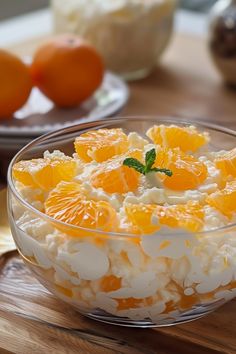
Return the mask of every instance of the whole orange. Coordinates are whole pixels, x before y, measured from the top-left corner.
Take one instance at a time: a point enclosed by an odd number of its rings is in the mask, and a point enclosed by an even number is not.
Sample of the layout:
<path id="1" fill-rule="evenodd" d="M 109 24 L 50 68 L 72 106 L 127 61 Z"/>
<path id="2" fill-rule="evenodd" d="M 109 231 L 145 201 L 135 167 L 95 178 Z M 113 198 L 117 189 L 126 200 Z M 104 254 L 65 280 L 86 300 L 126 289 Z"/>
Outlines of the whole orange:
<path id="1" fill-rule="evenodd" d="M 34 83 L 43 93 L 57 105 L 61 107 L 72 107 L 78 105 L 92 95 L 100 85 L 102 81 L 104 73 L 104 68 L 102 58 L 93 47 L 79 37 L 72 35 L 61 35 L 53 38 L 48 42 L 41 46 L 35 53 L 31 67 L 31 72 Z"/>
<path id="2" fill-rule="evenodd" d="M 0 49 L 0 119 L 3 119 L 11 117 L 13 113 L 23 106 L 26 102 L 30 94 L 32 87 L 32 80 L 30 74 L 29 68 L 21 59 L 14 55 L 4 50 Z"/>

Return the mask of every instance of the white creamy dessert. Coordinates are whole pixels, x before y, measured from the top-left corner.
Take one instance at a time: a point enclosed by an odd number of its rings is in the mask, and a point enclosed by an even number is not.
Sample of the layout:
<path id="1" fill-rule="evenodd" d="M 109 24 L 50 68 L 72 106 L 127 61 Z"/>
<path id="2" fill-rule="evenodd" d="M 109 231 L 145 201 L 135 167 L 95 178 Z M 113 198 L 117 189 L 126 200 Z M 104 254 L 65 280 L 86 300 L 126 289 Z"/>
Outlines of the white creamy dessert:
<path id="1" fill-rule="evenodd" d="M 168 136 L 158 145 L 133 132 L 126 136 L 119 131 L 119 144 L 123 144 L 125 151 L 115 145 L 114 141 L 107 143 L 111 148 L 103 150 L 109 155 L 115 148 L 118 154 L 101 162 L 100 148 L 104 148 L 104 138 L 99 146 L 96 139 L 96 149 L 88 149 L 83 136 L 76 143 L 76 152 L 71 159 L 58 151 L 52 153 L 46 152 L 37 169 L 28 169 L 29 162 L 18 163 L 13 168 L 13 176 L 16 190 L 26 203 L 35 209 L 30 209 L 11 194 L 10 203 L 12 212 L 10 218 L 14 238 L 22 255 L 45 285 L 59 297 L 75 306 L 84 314 L 100 313 L 102 318 L 104 313 L 134 321 L 148 321 L 154 324 L 166 324 L 178 321 L 181 316 L 190 311 L 195 311 L 202 306 L 209 306 L 209 310 L 236 295 L 236 241 L 235 226 L 228 226 L 235 221 L 236 206 L 230 216 L 213 202 L 216 194 L 226 191 L 227 195 L 231 193 L 235 176 L 226 174 L 222 162 L 218 163 L 218 158 L 224 158 L 226 152 L 209 153 L 207 149 L 208 137 L 198 134 L 204 141 L 201 156 L 197 158 L 198 152 L 181 152 L 170 146 L 166 148 Z M 140 154 L 143 164 L 146 154 L 154 148 L 157 160 L 162 151 L 180 156 L 175 166 L 170 160 L 166 167 L 173 168 L 173 176 L 163 176 L 163 172 L 137 173 L 138 185 L 134 190 L 123 193 L 112 193 L 94 186 L 93 174 L 98 172 L 101 167 L 107 168 L 111 161 L 123 161 L 134 152 Z M 92 201 L 94 208 L 101 204 L 112 209 L 111 217 L 115 216 L 111 224 L 106 222 L 107 231 L 96 218 L 96 224 L 101 226 L 83 230 L 79 226 L 84 227 L 93 213 L 93 208 L 81 218 L 62 224 L 61 214 L 68 215 L 71 209 L 66 209 L 75 196 L 70 189 L 54 218 L 48 211 L 54 202 L 55 195 L 59 203 L 63 197 L 62 188 L 79 186 L 78 192 L 80 196 L 73 208 L 74 217 L 81 212 L 79 207 L 82 199 L 85 203 Z M 179 164 L 187 162 L 188 156 L 202 168 L 205 175 L 198 180 L 192 179 L 197 188 L 184 190 L 184 185 L 178 191 L 178 186 L 173 190 L 164 186 L 168 178 L 177 179 Z M 57 180 L 54 169 L 64 162 L 71 163 L 70 168 L 75 168 L 74 176 L 58 182 L 51 188 L 52 181 Z M 45 162 L 48 176 L 52 173 L 50 182 L 42 184 Z M 131 184 L 124 173 L 124 184 L 133 188 Z M 126 173 L 134 172 L 133 168 L 125 166 Z M 137 210 L 143 212 L 138 218 L 134 220 Z M 187 133 L 195 136 L 197 132 L 186 129 Z M 149 218 L 148 208 L 154 208 Z M 38 170 L 42 179 L 38 183 Z M 122 162 L 117 168 L 124 168 Z M 181 220 L 183 214 L 187 220 Z M 119 179 L 116 185 L 119 190 Z M 48 163 L 53 171 L 49 170 Z"/>
<path id="2" fill-rule="evenodd" d="M 88 1 L 80 0 L 70 0 L 66 1 L 58 0 L 52 0 L 53 7 L 55 31 L 61 33 L 72 32 L 81 36 L 88 40 L 100 53 L 103 57 L 107 68 L 123 75 L 131 74 L 140 71 L 150 71 L 155 65 L 159 57 L 169 41 L 172 31 L 173 17 L 176 6 L 176 0 L 102 0 L 92 0 Z"/>

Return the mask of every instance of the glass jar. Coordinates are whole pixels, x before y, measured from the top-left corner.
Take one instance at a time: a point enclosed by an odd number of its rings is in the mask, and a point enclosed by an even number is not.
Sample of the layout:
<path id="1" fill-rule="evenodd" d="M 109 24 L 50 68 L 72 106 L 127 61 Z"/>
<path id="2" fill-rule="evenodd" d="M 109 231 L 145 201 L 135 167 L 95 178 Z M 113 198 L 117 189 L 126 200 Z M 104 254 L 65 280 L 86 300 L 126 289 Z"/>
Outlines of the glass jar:
<path id="1" fill-rule="evenodd" d="M 220 0 L 213 8 L 211 14 L 210 20 L 209 43 L 210 52 L 214 63 L 221 74 L 227 83 L 231 84 L 236 85 L 236 0 Z"/>
<path id="2" fill-rule="evenodd" d="M 177 0 L 90 0 L 89 2 L 84 0 L 52 0 L 52 4 L 55 33 L 71 32 L 83 37 L 96 47 L 104 59 L 106 67 L 110 70 L 122 75 L 126 79 L 135 79 L 147 76 L 155 66 L 160 56 L 163 52 L 169 42 L 172 32 L 174 14 Z"/>

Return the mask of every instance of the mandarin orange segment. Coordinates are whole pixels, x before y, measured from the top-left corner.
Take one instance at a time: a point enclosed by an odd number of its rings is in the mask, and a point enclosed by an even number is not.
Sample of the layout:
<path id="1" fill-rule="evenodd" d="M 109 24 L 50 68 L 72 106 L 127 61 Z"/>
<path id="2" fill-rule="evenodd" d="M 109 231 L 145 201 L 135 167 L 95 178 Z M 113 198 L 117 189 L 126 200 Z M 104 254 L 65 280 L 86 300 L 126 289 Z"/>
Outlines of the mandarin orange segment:
<path id="1" fill-rule="evenodd" d="M 71 289 L 66 288 L 59 285 L 55 285 L 55 289 L 60 293 L 65 296 L 68 297 L 72 298 L 73 297 L 73 293 Z"/>
<path id="2" fill-rule="evenodd" d="M 108 276 L 104 276 L 101 280 L 100 286 L 102 291 L 105 292 L 109 292 L 117 290 L 121 288 L 121 283 L 122 279 L 117 277 L 114 275 L 110 275 Z"/>
<path id="3" fill-rule="evenodd" d="M 168 206 L 168 207 L 161 206 L 157 206 L 157 207 L 153 215 L 159 219 L 159 223 L 173 228 L 182 228 L 192 232 L 198 231 L 202 229 L 204 222 L 204 212 L 201 205 L 198 202 L 190 201 L 188 203 L 181 205 Z"/>
<path id="4" fill-rule="evenodd" d="M 45 203 L 45 213 L 49 216 L 59 221 L 81 227 L 95 229 L 105 231 L 116 231 L 118 223 L 116 211 L 113 208 L 107 201 L 99 201 L 87 200 L 83 192 L 81 185 L 75 182 L 60 182 L 54 190 L 51 191 L 48 198 Z"/>
<path id="5" fill-rule="evenodd" d="M 178 149 L 172 149 L 174 150 L 166 149 L 162 149 L 157 153 L 157 157 L 154 166 L 162 168 L 167 168 L 171 170 L 173 174 L 171 177 L 169 177 L 163 174 L 159 174 L 162 181 L 165 187 L 174 190 L 179 191 L 195 189 L 204 182 L 207 177 L 208 173 L 206 165 L 193 156 L 185 154 Z"/>
<path id="6" fill-rule="evenodd" d="M 122 154 L 127 151 L 129 146 L 128 139 L 127 135 L 120 129 L 98 129 L 100 130 L 90 131 L 85 133 L 81 135 L 75 139 L 75 148 L 76 152 L 81 159 L 86 162 L 90 162 L 94 160 L 98 162 L 102 162 L 108 160 L 114 156 Z"/>
<path id="7" fill-rule="evenodd" d="M 130 157 L 141 158 L 141 150 L 136 150 L 131 152 L 125 156 L 121 156 L 114 158 L 103 164 L 98 167 L 91 175 L 91 183 L 94 188 L 102 188 L 106 192 L 110 194 L 113 193 L 118 193 L 122 194 L 134 191 L 138 188 L 140 177 L 139 173 L 133 169 L 123 165 L 124 159 L 128 156 Z"/>
<path id="8" fill-rule="evenodd" d="M 161 225 L 164 225 L 173 228 L 183 228 L 189 231 L 194 232 L 201 230 L 203 226 L 204 220 L 204 213 L 201 206 L 198 202 L 189 202 L 186 204 L 182 205 L 166 206 L 138 204 L 126 204 L 125 210 L 128 220 L 133 224 L 134 230 L 138 230 L 142 234 L 150 234 L 155 232 L 159 230 Z"/>
<path id="9" fill-rule="evenodd" d="M 131 297 L 129 298 L 123 298 L 115 299 L 117 302 L 118 303 L 117 310 L 121 311 L 122 310 L 127 310 L 129 309 L 141 307 L 141 304 L 142 306 L 144 300 L 142 299 L 138 299 Z"/>
<path id="10" fill-rule="evenodd" d="M 179 302 L 179 307 L 184 310 L 186 310 L 192 308 L 192 307 L 200 302 L 200 298 L 198 294 L 194 294 L 190 296 L 188 296 L 184 294 L 181 295 L 181 300 Z"/>
<path id="11" fill-rule="evenodd" d="M 137 204 L 127 204 L 125 207 L 125 212 L 127 216 L 128 220 L 132 225 L 134 230 L 133 230 L 130 227 L 129 231 L 131 231 L 132 230 L 132 233 L 137 234 L 150 234 L 155 232 L 160 229 L 160 225 L 154 225 L 152 222 L 152 216 L 157 206 L 155 205 Z"/>
<path id="12" fill-rule="evenodd" d="M 236 212 L 236 181 L 232 181 L 227 183 L 225 188 L 221 190 L 217 191 L 213 193 L 209 196 L 207 197 L 206 202 L 211 206 L 217 209 L 223 214 L 228 217 L 231 218 L 234 212 Z"/>
<path id="13" fill-rule="evenodd" d="M 221 170 L 224 176 L 226 176 L 230 175 L 234 177 L 236 177 L 236 148 L 226 152 L 214 160 L 216 167 Z"/>
<path id="14" fill-rule="evenodd" d="M 16 163 L 13 167 L 13 177 L 18 181 L 24 184 L 24 185 L 42 189 L 47 191 L 53 188 L 61 181 L 71 181 L 76 174 L 76 162 L 71 158 L 67 156 L 63 155 L 57 157 L 50 154 L 50 157 L 28 160 L 23 160 Z"/>
<path id="15" fill-rule="evenodd" d="M 155 125 L 149 129 L 146 134 L 155 144 L 160 145 L 167 148 L 179 148 L 185 152 L 190 151 L 194 152 L 204 145 L 209 142 L 209 138 L 207 133 L 199 133 L 194 126 L 185 127 L 181 127 L 174 125 L 167 126 L 163 125 Z"/>

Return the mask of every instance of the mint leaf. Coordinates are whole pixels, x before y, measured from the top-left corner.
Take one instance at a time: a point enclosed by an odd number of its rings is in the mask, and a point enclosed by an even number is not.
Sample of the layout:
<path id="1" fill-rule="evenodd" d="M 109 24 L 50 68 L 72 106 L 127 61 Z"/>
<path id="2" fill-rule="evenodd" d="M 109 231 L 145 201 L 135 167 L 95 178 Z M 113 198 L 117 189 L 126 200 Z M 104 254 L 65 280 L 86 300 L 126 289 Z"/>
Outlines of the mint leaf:
<path id="1" fill-rule="evenodd" d="M 141 162 L 134 158 L 127 158 L 123 161 L 123 165 L 127 166 L 134 169 L 140 173 L 143 174 L 145 174 L 145 167 Z"/>
<path id="2" fill-rule="evenodd" d="M 152 168 L 148 171 L 151 172 L 158 172 L 163 173 L 170 177 L 174 174 L 173 173 L 171 170 L 163 168 Z"/>
<path id="3" fill-rule="evenodd" d="M 170 177 L 173 175 L 172 171 L 168 169 L 162 168 L 155 168 L 157 167 L 152 168 L 153 165 L 156 159 L 156 152 L 154 148 L 152 149 L 146 153 L 145 158 L 145 165 L 135 158 L 127 158 L 123 161 L 123 165 L 134 169 L 140 173 L 144 175 L 151 172 L 158 172 L 163 173 Z"/>
<path id="4" fill-rule="evenodd" d="M 156 152 L 154 147 L 153 149 L 152 149 L 146 153 L 145 160 L 146 165 L 145 168 L 146 173 L 148 173 L 153 165 L 156 159 Z"/>

